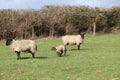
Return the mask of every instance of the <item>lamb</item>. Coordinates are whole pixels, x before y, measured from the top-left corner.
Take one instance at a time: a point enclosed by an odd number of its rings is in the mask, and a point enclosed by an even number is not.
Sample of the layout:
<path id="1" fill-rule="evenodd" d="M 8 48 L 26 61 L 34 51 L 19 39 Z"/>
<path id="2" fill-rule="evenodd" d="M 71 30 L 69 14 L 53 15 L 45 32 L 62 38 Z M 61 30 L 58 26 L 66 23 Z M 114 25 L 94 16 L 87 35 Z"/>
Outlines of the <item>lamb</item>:
<path id="1" fill-rule="evenodd" d="M 37 46 L 35 42 L 36 41 L 30 40 L 15 40 L 11 38 L 9 39 L 7 39 L 6 42 L 6 46 L 10 46 L 10 47 L 17 55 L 17 59 L 18 59 L 22 58 L 20 56 L 21 52 L 28 52 L 32 54 L 32 58 L 35 58 L 35 53 L 37 50 Z"/>
<path id="2" fill-rule="evenodd" d="M 59 57 L 61 57 L 61 56 L 63 52 L 65 57 L 66 55 L 66 51 L 67 51 L 65 46 L 64 45 L 60 45 L 56 47 L 52 47 L 51 50 L 56 52 Z"/>
<path id="3" fill-rule="evenodd" d="M 86 33 L 82 33 L 78 35 L 66 35 L 62 37 L 62 41 L 64 45 L 64 46 L 71 45 L 77 45 L 78 46 L 78 50 L 80 50 L 80 45 L 83 43 L 84 39 L 84 34 Z"/>

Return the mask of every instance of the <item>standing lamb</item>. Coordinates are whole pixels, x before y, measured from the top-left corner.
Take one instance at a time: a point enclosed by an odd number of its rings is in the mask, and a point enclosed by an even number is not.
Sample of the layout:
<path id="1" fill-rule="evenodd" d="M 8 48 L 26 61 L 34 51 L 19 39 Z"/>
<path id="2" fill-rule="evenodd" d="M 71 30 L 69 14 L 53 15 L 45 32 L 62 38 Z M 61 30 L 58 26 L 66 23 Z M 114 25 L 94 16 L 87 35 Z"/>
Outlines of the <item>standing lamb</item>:
<path id="1" fill-rule="evenodd" d="M 77 45 L 78 46 L 78 50 L 80 50 L 80 46 L 83 42 L 84 38 L 84 34 L 86 33 L 82 33 L 78 35 L 66 35 L 62 37 L 62 41 L 65 46 L 70 45 Z"/>
<path id="2" fill-rule="evenodd" d="M 66 55 L 66 51 L 67 51 L 65 46 L 64 45 L 60 45 L 56 47 L 52 47 L 51 50 L 55 51 L 60 58 L 62 54 L 63 52 L 65 57 Z"/>
<path id="3" fill-rule="evenodd" d="M 6 41 L 6 45 L 9 46 L 10 46 L 10 47 L 17 55 L 17 59 L 20 59 L 21 58 L 20 55 L 21 52 L 28 52 L 32 54 L 32 58 L 36 57 L 35 56 L 35 52 L 37 51 L 37 46 L 35 42 L 36 41 L 30 40 L 17 40 L 11 39 L 7 39 Z"/>

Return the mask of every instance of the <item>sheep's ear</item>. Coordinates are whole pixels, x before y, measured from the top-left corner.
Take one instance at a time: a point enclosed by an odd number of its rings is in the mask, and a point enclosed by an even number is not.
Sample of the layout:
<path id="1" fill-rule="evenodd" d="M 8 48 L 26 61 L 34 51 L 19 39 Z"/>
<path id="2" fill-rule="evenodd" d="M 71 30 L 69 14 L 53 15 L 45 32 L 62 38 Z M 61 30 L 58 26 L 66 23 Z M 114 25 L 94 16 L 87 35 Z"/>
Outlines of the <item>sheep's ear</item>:
<path id="1" fill-rule="evenodd" d="M 56 48 L 54 47 L 52 47 L 51 50 L 56 51 Z"/>

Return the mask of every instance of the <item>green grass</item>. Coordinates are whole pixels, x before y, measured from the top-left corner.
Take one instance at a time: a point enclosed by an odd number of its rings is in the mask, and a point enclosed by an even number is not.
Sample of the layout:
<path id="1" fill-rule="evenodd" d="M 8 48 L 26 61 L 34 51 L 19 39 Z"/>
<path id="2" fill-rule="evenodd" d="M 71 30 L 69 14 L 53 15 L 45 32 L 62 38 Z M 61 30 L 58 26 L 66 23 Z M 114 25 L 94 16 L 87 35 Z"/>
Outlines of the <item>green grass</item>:
<path id="1" fill-rule="evenodd" d="M 34 59 L 31 58 L 31 54 L 21 54 L 22 59 L 20 60 L 16 60 L 16 54 L 13 52 L 11 50 L 8 46 L 5 46 L 5 41 L 1 41 L 0 44 L 0 80 L 120 80 L 120 35 L 118 34 L 104 34 L 106 35 L 101 35 L 93 37 L 94 36 L 89 35 L 85 37 L 84 44 L 81 45 L 81 50 L 79 51 L 74 49 L 77 49 L 77 46 L 68 46 L 67 49 L 68 49 L 66 57 L 59 57 L 54 53 L 56 52 L 51 51 L 51 47 L 54 46 L 56 46 L 62 44 L 61 39 L 48 39 L 36 40 L 36 42 L 38 45 L 38 50 L 36 54 L 36 58 Z"/>

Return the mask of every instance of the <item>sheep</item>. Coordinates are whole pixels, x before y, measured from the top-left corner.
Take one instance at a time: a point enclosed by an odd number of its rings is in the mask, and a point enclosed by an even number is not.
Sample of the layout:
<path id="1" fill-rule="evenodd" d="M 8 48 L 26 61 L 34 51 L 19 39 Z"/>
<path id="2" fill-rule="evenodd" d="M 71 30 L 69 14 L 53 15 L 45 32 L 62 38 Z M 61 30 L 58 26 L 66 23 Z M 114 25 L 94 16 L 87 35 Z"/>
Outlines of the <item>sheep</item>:
<path id="1" fill-rule="evenodd" d="M 65 57 L 66 55 L 66 51 L 67 51 L 65 46 L 64 45 L 60 45 L 56 47 L 52 47 L 51 50 L 56 52 L 59 57 L 61 57 L 61 56 L 63 52 Z"/>
<path id="2" fill-rule="evenodd" d="M 64 46 L 71 45 L 77 45 L 78 46 L 78 50 L 80 50 L 80 46 L 83 42 L 84 38 L 84 34 L 86 33 L 82 33 L 78 35 L 68 35 L 62 36 L 62 41 L 64 45 Z"/>
<path id="3" fill-rule="evenodd" d="M 6 46 L 10 46 L 10 47 L 12 50 L 13 51 L 17 54 L 17 59 L 20 59 L 21 58 L 20 55 L 21 52 L 28 52 L 32 54 L 32 58 L 35 58 L 35 53 L 37 50 L 37 46 L 35 42 L 36 41 L 30 40 L 15 40 L 11 38 L 10 38 L 6 40 Z"/>

